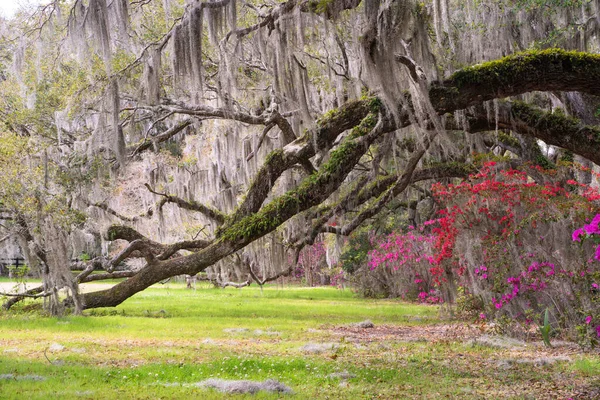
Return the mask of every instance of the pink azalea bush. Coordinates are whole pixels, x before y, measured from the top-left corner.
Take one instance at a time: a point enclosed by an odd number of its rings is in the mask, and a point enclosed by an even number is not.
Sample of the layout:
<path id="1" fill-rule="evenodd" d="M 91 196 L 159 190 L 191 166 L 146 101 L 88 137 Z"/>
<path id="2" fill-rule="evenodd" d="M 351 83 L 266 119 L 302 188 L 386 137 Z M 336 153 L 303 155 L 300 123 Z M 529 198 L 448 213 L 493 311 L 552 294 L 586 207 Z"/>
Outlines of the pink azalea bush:
<path id="1" fill-rule="evenodd" d="M 479 313 L 489 319 L 506 316 L 511 320 L 526 323 L 539 322 L 542 311 L 549 308 L 553 327 L 575 335 L 584 328 L 588 337 L 596 336 L 600 329 L 593 321 L 600 321 L 600 295 L 597 287 L 600 282 L 600 197 L 598 190 L 571 180 L 562 183 L 557 177 L 558 171 L 548 171 L 533 166 L 534 170 L 497 170 L 495 163 L 489 162 L 476 174 L 459 184 L 434 184 L 432 188 L 437 204 L 443 205 L 436 218 L 419 227 L 385 236 L 375 236 L 368 260 L 369 269 L 386 269 L 396 279 L 399 296 L 435 303 L 455 300 L 458 293 L 478 299 L 482 307 Z M 533 174 L 544 177 L 541 182 L 533 182 L 529 176 Z"/>

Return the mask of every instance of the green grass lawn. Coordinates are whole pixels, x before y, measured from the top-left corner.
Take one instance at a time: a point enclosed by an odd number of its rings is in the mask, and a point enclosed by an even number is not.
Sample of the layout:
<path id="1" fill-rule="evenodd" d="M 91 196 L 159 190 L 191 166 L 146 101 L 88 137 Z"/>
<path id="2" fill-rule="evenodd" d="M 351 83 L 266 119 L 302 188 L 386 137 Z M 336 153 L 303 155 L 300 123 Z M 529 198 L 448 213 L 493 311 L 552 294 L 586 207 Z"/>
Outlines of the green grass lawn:
<path id="1" fill-rule="evenodd" d="M 256 287 L 221 290 L 206 286 L 187 291 L 182 284 L 169 283 L 138 294 L 117 308 L 86 311 L 84 316 L 46 317 L 30 302 L 21 305 L 18 310 L 0 313 L 0 399 L 45 399 L 58 398 L 121 399 L 232 398 L 364 399 L 515 398 L 587 398 L 597 388 L 600 362 L 597 354 L 582 353 L 568 346 L 546 349 L 534 342 L 523 349 L 501 349 L 469 344 L 466 338 L 438 334 L 460 325 L 439 320 L 437 307 L 410 304 L 392 300 L 368 300 L 356 298 L 351 291 L 331 288 L 296 288 L 266 287 L 263 293 Z M 275 379 L 291 388 L 295 394 L 277 394 L 233 395 L 195 386 L 199 382 L 209 378 L 258 380 Z M 317 353 L 307 353 L 301 347 L 314 343 L 336 344 L 333 348 Z M 373 329 L 348 328 L 351 324 L 369 319 L 376 325 Z M 517 360 L 532 360 L 536 357 L 550 357 L 551 362 L 541 365 Z M 351 377 L 342 379 L 328 375 L 346 371 Z"/>

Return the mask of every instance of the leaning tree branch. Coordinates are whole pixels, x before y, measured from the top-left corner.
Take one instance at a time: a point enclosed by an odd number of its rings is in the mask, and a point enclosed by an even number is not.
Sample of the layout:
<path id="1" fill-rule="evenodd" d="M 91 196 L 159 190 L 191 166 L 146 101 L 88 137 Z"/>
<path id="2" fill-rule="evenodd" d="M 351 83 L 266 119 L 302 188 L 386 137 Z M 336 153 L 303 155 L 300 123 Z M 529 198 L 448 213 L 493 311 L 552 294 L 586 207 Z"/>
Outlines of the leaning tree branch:
<path id="1" fill-rule="evenodd" d="M 273 121 L 265 126 L 262 132 L 256 145 L 255 150 L 254 148 L 248 156 L 247 155 L 246 161 L 249 161 L 257 154 L 261 147 L 264 140 L 271 129 L 277 125 Z"/>
<path id="2" fill-rule="evenodd" d="M 171 257 L 181 250 L 196 251 L 204 248 L 211 244 L 211 241 L 205 240 L 192 240 L 188 241 L 183 241 L 168 245 L 165 246 L 165 250 L 156 258 L 160 260 L 165 260 Z"/>
<path id="3" fill-rule="evenodd" d="M 82 201 L 89 207 L 94 207 L 98 208 L 111 215 L 125 222 L 133 222 L 138 218 L 136 217 L 129 217 L 122 214 L 118 212 L 109 206 L 104 202 L 100 202 L 92 203 L 84 199 Z"/>
<path id="4" fill-rule="evenodd" d="M 421 149 L 414 153 L 409 160 L 404 172 L 384 194 L 379 197 L 375 203 L 362 211 L 350 222 L 341 229 L 340 234 L 346 236 L 353 231 L 365 221 L 380 212 L 389 201 L 404 191 L 412 181 L 412 175 L 421 159 L 425 154 L 430 144 L 425 144 Z"/>
<path id="5" fill-rule="evenodd" d="M 165 203 L 171 203 L 175 204 L 179 207 L 187 210 L 199 212 L 214 221 L 221 226 L 225 222 L 226 216 L 218 210 L 194 201 L 187 201 L 179 197 L 168 194 L 155 191 L 148 183 L 145 183 L 145 187 L 153 194 L 163 197 L 156 207 L 160 210 Z"/>
<path id="6" fill-rule="evenodd" d="M 446 119 L 446 129 L 465 130 L 472 133 L 493 131 L 497 129 L 512 131 L 518 134 L 532 136 L 543 141 L 548 144 L 569 150 L 595 163 L 600 166 L 600 127 L 585 125 L 579 120 L 559 112 L 546 111 L 540 108 L 521 101 L 502 101 L 497 103 L 497 113 L 491 119 L 485 107 L 481 105 L 469 108 L 466 114 L 466 126 L 462 126 L 451 118 Z M 522 150 L 517 142 L 504 141 L 501 145 L 516 154 L 520 154 Z"/>
<path id="7" fill-rule="evenodd" d="M 176 114 L 180 114 L 192 116 L 209 119 L 226 119 L 233 120 L 253 125 L 266 125 L 268 117 L 264 115 L 259 116 L 225 108 L 220 108 L 203 105 L 194 105 L 181 102 L 172 101 L 173 105 L 168 105 L 166 104 L 154 106 L 139 106 L 140 109 L 147 109 L 156 112 L 164 112 Z"/>
<path id="8" fill-rule="evenodd" d="M 192 124 L 193 122 L 192 118 L 187 118 L 160 134 L 153 137 L 144 139 L 141 143 L 127 147 L 127 153 L 132 157 L 154 146 L 159 143 L 165 142 Z"/>
<path id="9" fill-rule="evenodd" d="M 268 155 L 263 165 L 256 174 L 244 200 L 229 220 L 233 224 L 258 211 L 268 196 L 277 179 L 287 170 L 297 164 L 301 164 L 316 154 L 316 150 L 320 148 L 329 148 L 342 132 L 359 125 L 373 110 L 377 110 L 378 102 L 376 98 L 369 98 L 365 100 L 350 102 L 318 121 L 316 130 L 306 134 L 285 146 L 283 149 L 275 150 Z"/>
<path id="10" fill-rule="evenodd" d="M 176 255 L 181 250 L 196 251 L 206 247 L 213 242 L 206 240 L 192 240 L 182 241 L 171 244 L 164 244 L 153 241 L 132 228 L 127 226 L 119 225 L 113 225 L 108 229 L 106 237 L 110 240 L 124 240 L 130 242 L 130 245 L 105 265 L 104 269 L 109 268 L 114 268 L 121 262 L 130 257 L 138 257 L 141 255 L 145 257 L 154 257 L 158 260 L 166 260 Z M 135 241 L 136 244 L 132 246 Z"/>
<path id="11" fill-rule="evenodd" d="M 8 296 L 11 297 L 7 301 L 3 303 L 2 307 L 6 310 L 9 310 L 13 305 L 22 300 L 32 295 L 36 295 L 43 292 L 44 290 L 44 286 L 40 286 L 29 290 L 21 294 L 19 294 L 15 296 Z"/>
<path id="12" fill-rule="evenodd" d="M 115 271 L 117 272 L 107 273 L 93 274 L 81 279 L 80 283 L 84 283 L 98 281 L 111 279 L 128 278 L 134 276 L 138 271 Z"/>
<path id="13" fill-rule="evenodd" d="M 52 295 L 54 293 L 50 292 L 42 292 L 38 294 L 30 294 L 26 292 L 22 293 L 10 293 L 0 292 L 0 296 L 10 297 L 21 298 L 39 298 L 48 297 Z"/>
<path id="14" fill-rule="evenodd" d="M 541 51 L 528 51 L 511 55 L 498 60 L 492 61 L 458 70 L 446 81 L 432 85 L 429 91 L 429 96 L 435 110 L 439 113 L 444 113 L 467 108 L 489 100 L 505 98 L 533 91 L 577 91 L 594 95 L 600 95 L 600 55 L 559 49 L 549 49 Z"/>

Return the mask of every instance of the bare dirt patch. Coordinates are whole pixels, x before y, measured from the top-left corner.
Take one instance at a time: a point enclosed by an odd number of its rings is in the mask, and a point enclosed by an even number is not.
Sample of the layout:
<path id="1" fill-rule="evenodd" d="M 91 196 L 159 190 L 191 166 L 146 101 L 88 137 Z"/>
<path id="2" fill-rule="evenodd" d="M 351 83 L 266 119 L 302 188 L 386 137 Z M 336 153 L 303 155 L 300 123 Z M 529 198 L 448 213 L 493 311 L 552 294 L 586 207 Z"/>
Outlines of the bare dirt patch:
<path id="1" fill-rule="evenodd" d="M 366 329 L 356 326 L 346 326 L 329 328 L 333 336 L 344 337 L 346 341 L 361 343 L 366 343 L 388 341 L 416 342 L 418 341 L 429 342 L 452 341 L 462 341 L 476 338 L 482 335 L 482 330 L 479 326 L 462 324 L 444 324 L 440 325 L 420 326 L 399 326 L 379 325 Z"/>

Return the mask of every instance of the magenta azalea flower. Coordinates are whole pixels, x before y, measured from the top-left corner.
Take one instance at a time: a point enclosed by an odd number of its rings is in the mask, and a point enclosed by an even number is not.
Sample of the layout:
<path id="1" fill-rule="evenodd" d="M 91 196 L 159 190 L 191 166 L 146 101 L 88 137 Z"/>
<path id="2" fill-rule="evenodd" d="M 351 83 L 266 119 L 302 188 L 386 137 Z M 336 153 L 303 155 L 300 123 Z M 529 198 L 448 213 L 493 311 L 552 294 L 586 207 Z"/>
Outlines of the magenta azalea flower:
<path id="1" fill-rule="evenodd" d="M 591 222 L 590 224 L 584 226 L 585 232 L 591 235 L 592 234 L 600 234 L 600 214 L 597 214 Z"/>
<path id="2" fill-rule="evenodd" d="M 590 324 L 592 320 L 592 316 L 587 316 L 585 319 L 585 323 L 589 325 Z"/>
<path id="3" fill-rule="evenodd" d="M 600 262 L 600 244 L 596 249 L 595 255 L 595 259 L 599 260 Z"/>
<path id="4" fill-rule="evenodd" d="M 585 232 L 583 228 L 579 228 L 572 233 L 572 240 L 575 241 L 581 241 L 581 235 L 582 237 L 585 233 Z"/>

